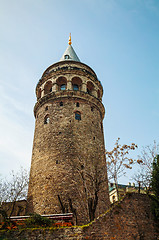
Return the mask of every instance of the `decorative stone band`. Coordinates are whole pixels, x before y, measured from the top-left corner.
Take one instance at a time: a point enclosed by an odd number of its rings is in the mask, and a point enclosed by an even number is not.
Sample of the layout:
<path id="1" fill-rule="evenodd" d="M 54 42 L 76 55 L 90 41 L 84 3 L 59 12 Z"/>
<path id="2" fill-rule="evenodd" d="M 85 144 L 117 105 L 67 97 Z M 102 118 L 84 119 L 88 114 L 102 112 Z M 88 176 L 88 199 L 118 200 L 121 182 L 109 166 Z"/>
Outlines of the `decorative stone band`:
<path id="1" fill-rule="evenodd" d="M 39 99 L 35 105 L 34 110 L 34 115 L 36 118 L 36 114 L 38 110 L 43 104 L 48 103 L 48 99 L 50 101 L 57 101 L 59 98 L 59 102 L 62 98 L 70 98 L 71 96 L 71 99 L 81 99 L 91 103 L 91 104 L 96 106 L 98 108 L 101 115 L 102 120 L 103 119 L 105 114 L 105 109 L 101 101 L 97 98 L 87 93 L 80 91 L 73 91 L 63 90 L 65 91 L 53 92 L 52 92 Z"/>

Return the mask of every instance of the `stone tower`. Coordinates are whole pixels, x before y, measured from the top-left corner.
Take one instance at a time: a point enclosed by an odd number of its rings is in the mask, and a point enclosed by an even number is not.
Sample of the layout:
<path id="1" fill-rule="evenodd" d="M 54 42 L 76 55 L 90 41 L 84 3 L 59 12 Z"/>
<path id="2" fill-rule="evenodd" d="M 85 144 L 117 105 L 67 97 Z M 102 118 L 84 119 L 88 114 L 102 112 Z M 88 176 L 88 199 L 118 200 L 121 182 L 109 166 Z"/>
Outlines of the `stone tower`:
<path id="1" fill-rule="evenodd" d="M 37 101 L 34 108 L 34 113 L 36 121 L 33 146 L 31 168 L 28 195 L 28 202 L 27 211 L 42 214 L 54 214 L 72 212 L 76 224 L 85 224 L 105 211 L 109 205 L 109 200 L 107 179 L 105 153 L 103 130 L 104 107 L 102 103 L 103 88 L 94 71 L 88 66 L 80 61 L 75 52 L 71 44 L 71 39 L 69 39 L 69 44 L 65 52 L 60 61 L 47 68 L 43 74 L 37 85 L 36 90 Z"/>

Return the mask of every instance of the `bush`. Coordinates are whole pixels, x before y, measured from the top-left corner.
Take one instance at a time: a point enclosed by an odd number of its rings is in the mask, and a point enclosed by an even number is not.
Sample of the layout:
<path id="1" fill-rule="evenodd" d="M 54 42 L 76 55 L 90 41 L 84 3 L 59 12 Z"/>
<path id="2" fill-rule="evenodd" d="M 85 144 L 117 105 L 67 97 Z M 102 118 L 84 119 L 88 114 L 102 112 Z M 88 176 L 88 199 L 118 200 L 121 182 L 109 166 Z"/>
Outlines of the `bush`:
<path id="1" fill-rule="evenodd" d="M 53 222 L 49 219 L 45 217 L 43 217 L 40 215 L 36 213 L 34 213 L 29 216 L 31 217 L 26 220 L 26 225 L 27 227 L 40 226 L 46 227 L 51 225 L 52 223 Z"/>

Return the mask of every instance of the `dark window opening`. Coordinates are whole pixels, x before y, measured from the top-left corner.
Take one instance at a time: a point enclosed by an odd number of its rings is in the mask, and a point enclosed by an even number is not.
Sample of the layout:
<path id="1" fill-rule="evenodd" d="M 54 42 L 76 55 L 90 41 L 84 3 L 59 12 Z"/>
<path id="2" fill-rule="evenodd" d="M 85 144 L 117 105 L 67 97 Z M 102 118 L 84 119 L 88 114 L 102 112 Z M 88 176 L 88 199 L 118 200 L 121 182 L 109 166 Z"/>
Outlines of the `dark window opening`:
<path id="1" fill-rule="evenodd" d="M 44 89 L 44 94 L 48 94 L 48 93 L 52 92 L 52 83 L 53 82 L 49 81 L 45 84 Z"/>
<path id="2" fill-rule="evenodd" d="M 79 91 L 79 86 L 77 84 L 73 84 L 73 90 L 77 91 L 78 89 Z"/>
<path id="3" fill-rule="evenodd" d="M 73 77 L 72 80 L 72 89 L 76 91 L 79 90 L 80 90 L 82 84 L 82 80 L 78 77 Z"/>
<path id="4" fill-rule="evenodd" d="M 75 115 L 75 119 L 77 120 L 81 120 L 81 113 L 80 112 L 76 112 Z"/>
<path id="5" fill-rule="evenodd" d="M 90 94 L 91 92 L 87 87 L 87 93 Z"/>
<path id="6" fill-rule="evenodd" d="M 91 111 L 93 112 L 94 111 L 94 107 L 91 107 Z"/>
<path id="7" fill-rule="evenodd" d="M 63 102 L 60 102 L 60 106 L 63 106 Z"/>
<path id="8" fill-rule="evenodd" d="M 77 102 L 76 105 L 76 107 L 79 107 L 79 102 Z"/>
<path id="9" fill-rule="evenodd" d="M 61 133 L 62 132 L 59 132 L 59 136 Z"/>
<path id="10" fill-rule="evenodd" d="M 48 109 L 48 106 L 46 106 L 45 111 L 49 110 Z"/>
<path id="11" fill-rule="evenodd" d="M 58 164 L 58 160 L 56 160 L 56 164 Z"/>
<path id="12" fill-rule="evenodd" d="M 44 124 L 48 124 L 50 121 L 49 117 L 47 115 L 44 119 Z"/>
<path id="13" fill-rule="evenodd" d="M 56 82 L 58 86 L 58 90 L 66 90 L 67 80 L 65 77 L 59 77 Z"/>
<path id="14" fill-rule="evenodd" d="M 94 84 L 90 81 L 88 82 L 87 83 L 87 93 L 89 93 L 91 95 L 93 92 L 94 88 Z"/>
<path id="15" fill-rule="evenodd" d="M 63 83 L 60 87 L 61 90 L 66 90 L 66 85 L 64 84 Z"/>
<path id="16" fill-rule="evenodd" d="M 84 169 L 84 165 L 81 165 L 81 169 Z"/>
<path id="17" fill-rule="evenodd" d="M 69 59 L 69 55 L 65 55 L 64 57 L 65 59 Z"/>
<path id="18" fill-rule="evenodd" d="M 92 138 L 95 140 L 95 137 Z"/>

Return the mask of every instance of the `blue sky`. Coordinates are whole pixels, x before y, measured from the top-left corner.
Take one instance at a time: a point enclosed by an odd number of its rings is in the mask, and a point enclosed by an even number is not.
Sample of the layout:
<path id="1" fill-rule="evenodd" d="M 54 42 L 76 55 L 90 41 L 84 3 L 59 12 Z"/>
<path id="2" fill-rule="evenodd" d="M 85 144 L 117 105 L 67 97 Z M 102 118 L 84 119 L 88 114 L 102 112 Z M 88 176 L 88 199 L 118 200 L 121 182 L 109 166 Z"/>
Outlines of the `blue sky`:
<path id="1" fill-rule="evenodd" d="M 13 0 L 0 0 L 0 120 L 0 174 L 7 175 L 12 169 L 16 170 L 21 166 L 29 168 L 31 157 L 34 128 L 34 123 L 33 108 L 36 101 L 35 94 L 35 87 L 42 74 L 46 68 L 60 59 L 67 47 L 69 34 L 71 31 L 72 37 L 72 45 L 81 61 L 93 68 L 102 84 L 104 89 L 104 94 L 103 101 L 106 111 L 104 122 L 105 141 L 107 149 L 112 149 L 115 141 L 119 136 L 122 143 L 128 144 L 132 142 L 138 144 L 139 148 L 136 155 L 140 152 L 142 146 L 152 144 L 154 139 L 159 143 L 159 0 L 82 0 L 78 1 L 72 0 Z"/>

